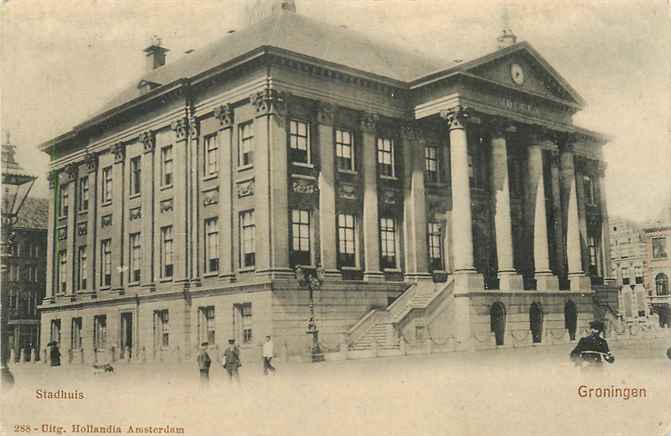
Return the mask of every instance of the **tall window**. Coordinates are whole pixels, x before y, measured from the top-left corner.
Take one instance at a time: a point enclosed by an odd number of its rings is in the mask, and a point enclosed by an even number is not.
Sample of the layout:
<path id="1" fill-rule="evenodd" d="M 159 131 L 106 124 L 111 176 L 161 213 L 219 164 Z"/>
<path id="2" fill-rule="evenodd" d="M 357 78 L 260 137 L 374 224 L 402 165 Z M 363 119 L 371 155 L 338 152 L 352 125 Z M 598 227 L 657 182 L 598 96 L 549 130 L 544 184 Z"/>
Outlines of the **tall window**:
<path id="1" fill-rule="evenodd" d="M 637 284 L 643 284 L 643 273 L 642 268 L 640 265 L 636 265 L 634 268 L 635 282 Z"/>
<path id="2" fill-rule="evenodd" d="M 310 145 L 309 124 L 305 122 L 297 120 L 290 120 L 289 138 L 290 154 L 290 160 L 293 162 L 309 163 L 310 159 Z"/>
<path id="3" fill-rule="evenodd" d="M 241 338 L 241 342 L 244 344 L 248 344 L 252 342 L 253 337 L 252 328 L 252 303 L 245 303 L 234 306 L 236 307 L 237 317 L 239 321 L 238 326 L 238 334 Z"/>
<path id="4" fill-rule="evenodd" d="M 69 208 L 69 184 L 68 184 L 61 186 L 60 197 L 60 216 L 63 217 L 67 217 Z"/>
<path id="5" fill-rule="evenodd" d="M 380 220 L 381 262 L 383 268 L 397 268 L 396 249 L 396 237 L 395 222 L 393 218 L 382 217 Z"/>
<path id="6" fill-rule="evenodd" d="M 655 281 L 656 295 L 660 296 L 669 295 L 669 280 L 667 275 L 663 273 L 660 273 L 655 276 Z"/>
<path id="7" fill-rule="evenodd" d="M 112 198 L 112 167 L 111 166 L 103 168 L 102 175 L 102 202 L 111 202 Z"/>
<path id="8" fill-rule="evenodd" d="M 629 269 L 626 267 L 622 267 L 621 271 L 622 277 L 622 283 L 625 285 L 631 284 L 630 283 Z"/>
<path id="9" fill-rule="evenodd" d="M 599 275 L 598 260 L 598 252 L 599 248 L 598 245 L 597 240 L 594 236 L 589 236 L 588 241 L 589 254 L 590 272 L 593 275 Z"/>
<path id="10" fill-rule="evenodd" d="M 665 237 L 656 237 L 651 239 L 652 245 L 652 257 L 656 259 L 659 258 L 664 258 L 668 257 L 666 239 Z"/>
<path id="11" fill-rule="evenodd" d="M 111 243 L 111 239 L 107 239 L 102 241 L 101 242 L 101 286 L 105 287 L 109 287 L 111 284 L 112 269 L 111 258 L 112 252 Z"/>
<path id="12" fill-rule="evenodd" d="M 389 176 L 395 176 L 394 165 L 394 144 L 392 138 L 377 137 L 377 149 L 378 171 L 378 175 Z"/>
<path id="13" fill-rule="evenodd" d="M 339 170 L 354 170 L 354 150 L 352 132 L 345 130 L 336 129 L 336 165 Z"/>
<path id="14" fill-rule="evenodd" d="M 432 270 L 444 270 L 441 231 L 441 225 L 437 222 L 429 222 L 427 231 L 430 262 Z"/>
<path id="15" fill-rule="evenodd" d="M 137 156 L 130 160 L 130 195 L 136 195 L 140 194 L 141 190 L 141 156 Z"/>
<path id="16" fill-rule="evenodd" d="M 60 347 L 61 337 L 61 323 L 60 319 L 55 319 L 51 321 L 50 328 L 50 337 L 51 341 L 56 342 Z"/>
<path id="17" fill-rule="evenodd" d="M 138 232 L 130 235 L 130 239 L 129 243 L 130 249 L 130 283 L 136 283 L 140 282 L 141 278 L 141 262 L 142 258 L 141 249 L 141 234 Z"/>
<path id="18" fill-rule="evenodd" d="M 84 290 L 87 288 L 87 277 L 88 273 L 87 262 L 87 246 L 80 246 L 78 252 L 78 281 L 79 289 Z"/>
<path id="19" fill-rule="evenodd" d="M 206 272 L 215 272 L 219 271 L 219 243 L 218 222 L 218 218 L 211 218 L 206 220 L 205 219 L 206 242 L 205 248 Z"/>
<path id="20" fill-rule="evenodd" d="M 166 146 L 161 149 L 161 186 L 168 186 L 172 185 L 173 181 L 173 146 Z"/>
<path id="21" fill-rule="evenodd" d="M 160 248 L 161 278 L 172 278 L 173 274 L 173 235 L 172 226 L 161 227 L 161 243 Z"/>
<path id="22" fill-rule="evenodd" d="M 238 162 L 239 166 L 245 166 L 253 164 L 254 141 L 253 130 L 253 122 L 249 122 L 239 126 L 239 160 Z"/>
<path id="23" fill-rule="evenodd" d="M 59 269 L 58 273 L 59 281 L 59 287 L 58 289 L 59 293 L 65 293 L 67 290 L 67 251 L 62 249 L 59 253 Z"/>
<path id="24" fill-rule="evenodd" d="M 583 182 L 585 199 L 585 203 L 589 205 L 595 205 L 595 196 L 593 180 L 590 176 L 584 175 L 583 178 Z"/>
<path id="25" fill-rule="evenodd" d="M 240 239 L 241 255 L 240 266 L 243 268 L 255 266 L 255 227 L 254 210 L 242 212 L 240 215 Z"/>
<path id="26" fill-rule="evenodd" d="M 215 306 L 208 306 L 206 307 L 201 307 L 199 311 L 200 316 L 199 319 L 199 343 L 207 342 L 209 346 L 210 345 L 215 345 Z"/>
<path id="27" fill-rule="evenodd" d="M 338 265 L 341 267 L 356 267 L 356 248 L 355 225 L 355 219 L 354 215 L 348 214 L 338 214 L 337 226 L 338 228 Z"/>
<path id="28" fill-rule="evenodd" d="M 165 310 L 159 310 L 154 312 L 154 324 L 155 344 L 156 348 L 169 348 L 169 313 L 167 309 Z"/>
<path id="29" fill-rule="evenodd" d="M 425 150 L 425 180 L 428 182 L 438 182 L 439 163 L 438 152 L 438 147 L 426 145 Z"/>
<path id="30" fill-rule="evenodd" d="M 94 350 L 103 350 L 106 348 L 107 338 L 106 315 L 98 315 L 94 317 Z"/>
<path id="31" fill-rule="evenodd" d="M 292 265 L 311 265 L 310 246 L 310 214 L 308 210 L 294 209 L 291 212 L 291 261 Z"/>
<path id="32" fill-rule="evenodd" d="M 79 179 L 79 211 L 88 210 L 89 198 L 89 181 L 88 177 L 84 177 Z"/>
<path id="33" fill-rule="evenodd" d="M 81 350 L 82 346 L 82 337 L 81 333 L 82 329 L 82 320 L 82 317 L 72 318 L 71 337 L 71 350 Z"/>
<path id="34" fill-rule="evenodd" d="M 208 176 L 217 174 L 218 170 L 218 138 L 216 132 L 215 134 L 209 135 L 204 138 L 205 162 L 205 174 Z"/>

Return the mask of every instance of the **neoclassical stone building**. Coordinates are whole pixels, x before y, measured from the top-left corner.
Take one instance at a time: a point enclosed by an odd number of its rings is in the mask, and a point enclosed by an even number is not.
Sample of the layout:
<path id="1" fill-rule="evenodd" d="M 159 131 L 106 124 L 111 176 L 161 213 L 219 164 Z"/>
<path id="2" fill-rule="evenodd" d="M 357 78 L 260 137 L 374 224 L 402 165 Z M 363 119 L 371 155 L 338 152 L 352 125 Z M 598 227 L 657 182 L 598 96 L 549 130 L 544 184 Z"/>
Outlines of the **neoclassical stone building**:
<path id="1" fill-rule="evenodd" d="M 602 148 L 605 136 L 573 125 L 572 116 L 585 105 L 580 95 L 529 45 L 506 30 L 490 53 L 463 61 L 448 62 L 372 41 L 349 29 L 327 25 L 296 13 L 292 2 L 285 2 L 269 17 L 171 63 L 165 63 L 167 50 L 156 43 L 144 50 L 150 71 L 97 115 L 40 147 L 52 157 L 47 296 L 41 307 L 43 337 L 58 341 L 73 361 L 93 359 L 94 350 L 148 360 L 189 356 L 202 341 L 221 347 L 234 336 L 249 359 L 258 355 L 261 338 L 270 333 L 288 355 L 305 356 L 311 343 L 306 328 L 312 302 L 322 345 L 329 351 L 346 339 L 352 349 L 399 348 L 399 339 L 445 338 L 460 347 L 549 341 L 592 317 L 592 284 L 603 281 L 609 256 Z M 321 269 L 321 286 L 312 294 L 295 279 L 294 268 L 298 266 Z"/>

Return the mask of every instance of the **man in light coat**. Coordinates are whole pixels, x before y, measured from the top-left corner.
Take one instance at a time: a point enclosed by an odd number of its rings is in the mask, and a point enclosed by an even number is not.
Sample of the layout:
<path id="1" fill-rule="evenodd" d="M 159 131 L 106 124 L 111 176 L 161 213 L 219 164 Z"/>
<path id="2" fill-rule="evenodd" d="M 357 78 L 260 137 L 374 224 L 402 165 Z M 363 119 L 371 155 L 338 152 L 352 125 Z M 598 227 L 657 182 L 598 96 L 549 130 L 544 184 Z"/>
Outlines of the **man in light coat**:
<path id="1" fill-rule="evenodd" d="M 271 361 L 274 356 L 274 346 L 272 341 L 271 336 L 266 336 L 266 339 L 263 345 L 263 353 L 264 375 L 267 375 L 269 371 L 274 373 L 277 370 L 272 366 Z"/>

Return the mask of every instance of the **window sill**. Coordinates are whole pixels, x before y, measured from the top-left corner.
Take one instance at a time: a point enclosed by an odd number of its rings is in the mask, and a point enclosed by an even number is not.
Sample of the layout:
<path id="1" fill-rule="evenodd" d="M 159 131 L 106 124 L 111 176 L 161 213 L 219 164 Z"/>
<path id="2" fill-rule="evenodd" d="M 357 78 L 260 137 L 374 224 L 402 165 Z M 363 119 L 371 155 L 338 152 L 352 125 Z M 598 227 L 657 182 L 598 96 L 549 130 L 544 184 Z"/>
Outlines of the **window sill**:
<path id="1" fill-rule="evenodd" d="M 107 201 L 103 201 L 101 204 L 102 207 L 111 206 L 112 204 L 112 200 L 105 200 Z"/>
<path id="2" fill-rule="evenodd" d="M 353 170 L 343 169 L 337 169 L 337 172 L 343 174 L 358 175 L 358 172 Z"/>
<path id="3" fill-rule="evenodd" d="M 246 164 L 248 165 L 244 165 L 238 166 L 237 171 L 240 172 L 253 168 L 253 164 Z"/>
<path id="4" fill-rule="evenodd" d="M 129 199 L 134 199 L 139 198 L 141 197 L 141 193 L 135 193 L 137 194 L 133 194 L 129 196 Z"/>
<path id="5" fill-rule="evenodd" d="M 159 281 L 161 283 L 166 283 L 174 281 L 172 277 L 167 277 L 165 278 L 160 278 Z"/>
<path id="6" fill-rule="evenodd" d="M 395 176 L 381 175 L 378 177 L 383 180 L 387 180 L 394 181 L 398 180 L 398 177 Z"/>
<path id="7" fill-rule="evenodd" d="M 252 267 L 242 267 L 238 269 L 238 272 L 242 273 L 249 272 L 254 272 L 255 270 L 255 266 L 250 266 Z"/>
<path id="8" fill-rule="evenodd" d="M 208 272 L 203 274 L 203 278 L 208 278 L 217 277 L 219 276 L 219 272 L 217 271 L 211 271 L 213 272 Z"/>
<path id="9" fill-rule="evenodd" d="M 447 274 L 447 271 L 443 270 L 433 270 L 432 269 L 431 274 L 438 275 L 442 275 Z"/>
<path id="10" fill-rule="evenodd" d="M 79 215 L 83 215 L 88 214 L 88 208 L 84 209 L 77 211 L 78 216 Z"/>
<path id="11" fill-rule="evenodd" d="M 388 273 L 400 273 L 402 272 L 401 269 L 397 268 L 383 268 L 383 272 Z"/>
<path id="12" fill-rule="evenodd" d="M 204 182 L 211 180 L 215 180 L 218 176 L 218 173 L 214 173 L 203 177 L 202 180 Z"/>
<path id="13" fill-rule="evenodd" d="M 140 282 L 139 281 L 137 282 L 130 282 L 128 283 L 128 287 L 135 287 L 140 286 Z"/>
<path id="14" fill-rule="evenodd" d="M 111 286 L 102 286 L 98 289 L 101 291 L 106 291 L 111 289 Z"/>
<path id="15" fill-rule="evenodd" d="M 361 271 L 361 268 L 358 267 L 342 266 L 339 268 L 343 271 L 352 271 L 354 272 Z"/>
<path id="16" fill-rule="evenodd" d="M 314 165 L 312 163 L 308 162 L 292 162 L 290 163 L 294 166 L 312 169 L 314 169 Z"/>
<path id="17" fill-rule="evenodd" d="M 159 187 L 160 191 L 165 191 L 170 189 L 174 186 L 171 184 L 169 185 L 163 185 Z"/>

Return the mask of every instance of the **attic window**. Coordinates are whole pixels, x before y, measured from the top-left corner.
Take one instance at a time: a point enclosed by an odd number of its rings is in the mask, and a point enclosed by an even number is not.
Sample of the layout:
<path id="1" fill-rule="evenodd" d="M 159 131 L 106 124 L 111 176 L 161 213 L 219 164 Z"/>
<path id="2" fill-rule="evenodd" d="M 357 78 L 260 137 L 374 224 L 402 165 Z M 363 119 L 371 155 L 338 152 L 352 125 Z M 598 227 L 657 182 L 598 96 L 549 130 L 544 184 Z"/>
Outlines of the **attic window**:
<path id="1" fill-rule="evenodd" d="M 143 95 L 154 89 L 160 85 L 157 83 L 145 80 L 141 80 L 138 85 L 138 91 L 139 89 L 141 95 Z"/>

